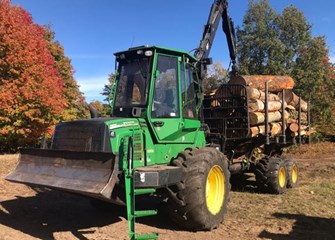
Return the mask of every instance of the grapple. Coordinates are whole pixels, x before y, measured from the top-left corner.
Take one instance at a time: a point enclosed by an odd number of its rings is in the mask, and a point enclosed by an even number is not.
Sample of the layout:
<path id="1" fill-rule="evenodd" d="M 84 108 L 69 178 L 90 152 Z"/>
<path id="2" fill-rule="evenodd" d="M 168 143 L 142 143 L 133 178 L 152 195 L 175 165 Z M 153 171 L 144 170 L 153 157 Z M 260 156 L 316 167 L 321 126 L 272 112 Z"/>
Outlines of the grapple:
<path id="1" fill-rule="evenodd" d="M 56 150 L 32 149 L 21 149 L 18 164 L 15 170 L 6 177 L 6 180 L 14 182 L 23 183 L 29 185 L 35 185 L 58 189 L 73 192 L 98 198 L 110 199 L 115 184 L 117 180 L 117 174 L 118 170 L 116 166 L 116 159 L 115 154 L 103 152 L 88 152 Z"/>

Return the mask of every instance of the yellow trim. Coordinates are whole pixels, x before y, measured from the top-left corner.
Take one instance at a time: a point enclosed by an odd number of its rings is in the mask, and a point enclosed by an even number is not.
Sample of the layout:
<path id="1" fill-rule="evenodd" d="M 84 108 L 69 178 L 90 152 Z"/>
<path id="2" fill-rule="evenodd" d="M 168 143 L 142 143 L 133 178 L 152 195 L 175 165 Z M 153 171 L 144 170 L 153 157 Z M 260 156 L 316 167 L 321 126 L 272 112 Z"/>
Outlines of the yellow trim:
<path id="1" fill-rule="evenodd" d="M 298 169 L 296 164 L 293 164 L 291 170 L 291 181 L 293 184 L 297 183 L 298 175 Z"/>
<path id="2" fill-rule="evenodd" d="M 280 167 L 278 171 L 278 182 L 280 187 L 283 188 L 285 187 L 286 179 L 286 172 L 284 167 Z"/>
<path id="3" fill-rule="evenodd" d="M 207 208 L 211 214 L 215 215 L 220 212 L 221 209 L 224 201 L 225 191 L 225 180 L 226 182 L 225 176 L 220 166 L 216 165 L 211 168 L 211 169 L 208 174 L 206 184 L 206 202 Z"/>

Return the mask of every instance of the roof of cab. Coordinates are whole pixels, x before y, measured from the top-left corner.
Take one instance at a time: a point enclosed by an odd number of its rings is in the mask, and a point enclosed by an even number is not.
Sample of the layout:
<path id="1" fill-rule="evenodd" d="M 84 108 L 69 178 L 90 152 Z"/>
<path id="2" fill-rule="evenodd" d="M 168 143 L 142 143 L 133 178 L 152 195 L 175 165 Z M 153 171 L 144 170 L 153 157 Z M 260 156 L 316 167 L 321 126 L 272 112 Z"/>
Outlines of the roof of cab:
<path id="1" fill-rule="evenodd" d="M 187 52 L 182 50 L 170 48 L 167 48 L 158 46 L 154 46 L 142 45 L 143 46 L 132 47 L 127 50 L 114 53 L 115 56 L 118 56 L 124 53 L 134 52 L 140 50 L 146 51 L 147 50 L 151 50 L 159 52 L 159 53 L 177 55 L 185 55 L 195 61 L 197 60 L 191 55 Z"/>

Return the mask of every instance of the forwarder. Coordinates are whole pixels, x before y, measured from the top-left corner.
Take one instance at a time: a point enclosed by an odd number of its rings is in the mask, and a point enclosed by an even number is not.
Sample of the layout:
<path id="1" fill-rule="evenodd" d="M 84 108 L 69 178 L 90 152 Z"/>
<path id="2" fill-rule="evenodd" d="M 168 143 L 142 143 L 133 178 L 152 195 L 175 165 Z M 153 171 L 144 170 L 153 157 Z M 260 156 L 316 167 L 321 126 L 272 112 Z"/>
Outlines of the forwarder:
<path id="1" fill-rule="evenodd" d="M 139 235 L 135 234 L 135 218 L 157 214 L 157 210 L 143 210 L 139 211 L 135 209 L 135 195 L 153 194 L 159 189 L 168 193 L 167 205 L 172 220 L 188 230 L 211 230 L 218 227 L 223 220 L 228 204 L 230 188 L 230 175 L 249 171 L 258 173 L 259 182 L 276 193 L 281 193 L 286 189 L 288 180 L 291 176 L 288 166 L 294 170 L 294 181 L 296 181 L 297 168 L 295 163 L 281 157 L 283 147 L 293 143 L 295 139 L 288 136 L 273 139 L 268 135 L 251 136 L 248 115 L 248 97 L 245 85 L 227 84 L 222 88 L 231 94 L 225 94 L 213 100 L 222 104 L 212 107 L 213 97 L 203 97 L 202 83 L 207 67 L 211 62 L 208 57 L 221 18 L 227 39 L 232 65 L 232 76 L 237 76 L 235 41 L 233 24 L 227 13 L 227 0 L 218 0 L 213 3 L 200 45 L 193 56 L 184 51 L 154 46 L 140 46 L 116 53 L 116 80 L 109 97 L 112 109 L 110 118 L 96 118 L 60 123 L 56 125 L 50 149 L 21 149 L 19 162 L 14 172 L 5 178 L 10 181 L 77 193 L 97 199 L 120 204 L 126 204 L 130 239 L 157 239 L 157 234 Z M 253 155 L 254 150 L 261 146 L 264 150 L 265 157 L 260 160 Z M 218 119 L 214 113 L 222 113 Z M 224 115 L 227 111 L 236 114 Z M 260 163 L 263 168 L 255 167 Z M 236 161 L 243 156 L 243 161 Z"/>

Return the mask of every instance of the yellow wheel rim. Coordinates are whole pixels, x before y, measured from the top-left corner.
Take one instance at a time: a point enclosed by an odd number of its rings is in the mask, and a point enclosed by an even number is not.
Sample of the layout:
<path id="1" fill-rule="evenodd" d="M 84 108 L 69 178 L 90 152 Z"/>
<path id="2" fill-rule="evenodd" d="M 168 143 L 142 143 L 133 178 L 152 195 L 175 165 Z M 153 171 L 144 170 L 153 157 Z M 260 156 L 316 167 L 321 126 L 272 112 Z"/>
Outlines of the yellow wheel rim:
<path id="1" fill-rule="evenodd" d="M 298 169 L 296 164 L 293 164 L 291 171 L 291 179 L 292 183 L 296 184 L 295 183 L 297 182 L 298 174 Z"/>
<path id="2" fill-rule="evenodd" d="M 286 183 L 286 172 L 284 167 L 280 167 L 278 174 L 279 187 L 280 186 L 282 188 L 284 188 Z"/>
<path id="3" fill-rule="evenodd" d="M 211 168 L 207 177 L 206 186 L 206 204 L 209 211 L 211 214 L 215 215 L 220 212 L 221 209 L 223 204 L 225 192 L 225 177 L 222 170 L 220 166 L 216 165 Z"/>

